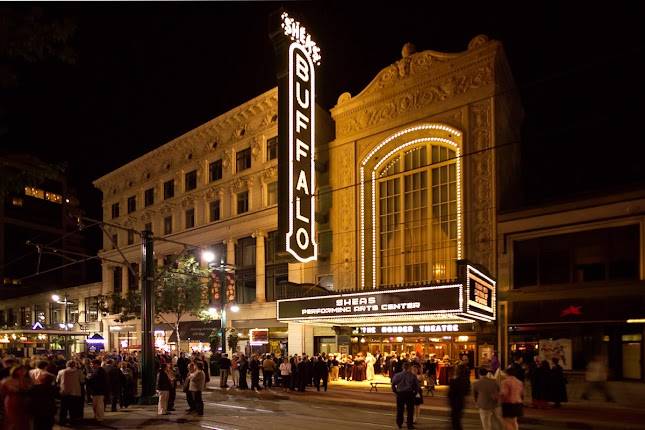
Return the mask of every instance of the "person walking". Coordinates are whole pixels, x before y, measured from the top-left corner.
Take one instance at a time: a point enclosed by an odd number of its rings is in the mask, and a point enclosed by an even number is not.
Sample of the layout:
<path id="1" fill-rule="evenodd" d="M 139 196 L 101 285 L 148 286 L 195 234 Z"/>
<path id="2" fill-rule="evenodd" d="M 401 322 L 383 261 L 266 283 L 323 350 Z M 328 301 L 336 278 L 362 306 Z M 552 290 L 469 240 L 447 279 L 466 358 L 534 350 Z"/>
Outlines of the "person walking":
<path id="1" fill-rule="evenodd" d="M 313 369 L 314 385 L 317 391 L 320 391 L 320 384 L 322 380 L 322 385 L 325 392 L 327 391 L 328 379 L 329 373 L 329 369 L 327 364 L 323 357 L 319 356 L 315 359 L 313 366 L 315 367 Z"/>
<path id="2" fill-rule="evenodd" d="M 83 405 L 81 386 L 83 382 L 83 374 L 77 367 L 75 361 L 70 360 L 66 364 L 66 368 L 59 371 L 55 381 L 59 387 L 59 392 L 61 400 L 59 418 L 59 425 L 63 426 L 67 424 L 69 414 L 69 422 L 74 426 L 80 419 L 80 412 Z"/>
<path id="3" fill-rule="evenodd" d="M 168 403 L 170 392 L 170 386 L 171 382 L 166 371 L 167 367 L 166 363 L 161 363 L 157 374 L 156 387 L 159 396 L 158 403 L 158 415 L 166 415 L 170 414 L 167 409 L 168 409 Z"/>
<path id="4" fill-rule="evenodd" d="M 126 408 L 134 402 L 134 378 L 132 369 L 126 361 L 123 361 L 119 363 L 120 370 L 123 374 L 123 381 L 121 393 L 121 397 L 120 404 L 122 408 Z"/>
<path id="5" fill-rule="evenodd" d="M 177 367 L 179 375 L 180 381 L 183 384 L 188 374 L 188 367 L 190 363 L 190 360 L 186 357 L 184 352 L 180 352 L 180 356 L 177 360 Z"/>
<path id="6" fill-rule="evenodd" d="M 524 387 L 522 382 L 515 375 L 516 370 L 511 367 L 506 370 L 506 377 L 502 380 L 500 390 L 500 401 L 502 405 L 502 413 L 505 430 L 518 430 L 518 425 L 517 418 L 523 416 L 523 399 Z"/>
<path id="7" fill-rule="evenodd" d="M 239 358 L 237 354 L 234 354 L 231 360 L 231 378 L 233 383 L 233 387 L 239 387 Z"/>
<path id="8" fill-rule="evenodd" d="M 9 369 L 8 376 L 0 381 L 0 398 L 3 399 L 3 430 L 21 430 L 30 428 L 30 417 L 28 399 L 28 394 L 32 387 L 33 382 L 28 374 L 29 368 L 25 366 L 16 366 Z"/>
<path id="9" fill-rule="evenodd" d="M 410 368 L 411 366 L 409 362 L 406 362 L 401 371 L 393 376 L 391 383 L 392 389 L 396 396 L 396 405 L 397 409 L 396 416 L 396 423 L 399 429 L 402 428 L 403 420 L 404 408 L 407 409 L 407 429 L 414 429 L 414 398 L 417 392 L 421 391 L 417 377 L 411 373 Z"/>
<path id="10" fill-rule="evenodd" d="M 36 378 L 29 392 L 31 403 L 38 406 L 32 409 L 33 425 L 33 430 L 52 430 L 54 425 L 54 417 L 56 413 L 56 395 L 55 376 L 48 372 L 40 372 Z M 82 397 L 80 405 L 82 409 Z"/>
<path id="11" fill-rule="evenodd" d="M 240 352 L 239 357 L 238 367 L 239 375 L 239 389 L 244 390 L 248 389 L 247 375 L 249 368 L 249 363 L 244 354 Z"/>
<path id="12" fill-rule="evenodd" d="M 198 360 L 195 364 L 196 370 L 188 376 L 189 382 L 189 389 L 192 398 L 194 409 L 198 416 L 203 416 L 204 410 L 204 404 L 202 398 L 202 392 L 205 386 L 205 375 L 203 369 L 203 363 Z"/>
<path id="13" fill-rule="evenodd" d="M 262 364 L 263 374 L 263 384 L 265 388 L 272 388 L 272 383 L 273 373 L 275 372 L 276 368 L 275 362 L 271 358 L 268 354 Z"/>
<path id="14" fill-rule="evenodd" d="M 104 368 L 107 376 L 108 393 L 109 397 L 109 401 L 111 405 L 111 412 L 117 412 L 117 404 L 121 397 L 121 392 L 123 384 L 124 375 L 115 365 L 113 359 L 108 359 Z"/>
<path id="15" fill-rule="evenodd" d="M 561 407 L 561 403 L 566 403 L 568 399 L 566 387 L 567 382 L 562 366 L 560 366 L 558 357 L 553 357 L 552 360 L 553 365 L 549 375 L 549 384 L 548 384 L 550 396 L 550 400 L 554 403 L 554 407 L 559 408 Z"/>
<path id="16" fill-rule="evenodd" d="M 538 366 L 534 368 L 530 375 L 532 401 L 533 407 L 540 409 L 546 408 L 546 403 L 549 397 L 549 391 L 551 376 L 551 369 L 547 360 L 542 360 Z"/>
<path id="17" fill-rule="evenodd" d="M 589 400 L 589 395 L 594 391 L 598 391 L 605 396 L 606 401 L 611 402 L 615 401 L 608 388 L 607 380 L 608 376 L 607 368 L 603 362 L 601 356 L 595 356 L 588 364 L 586 371 L 585 377 L 587 385 L 582 395 L 582 400 Z"/>
<path id="18" fill-rule="evenodd" d="M 494 378 L 487 377 L 489 370 L 483 367 L 479 369 L 479 379 L 473 383 L 472 387 L 475 404 L 478 408 L 483 430 L 492 430 L 493 421 L 500 422 L 496 413 L 496 409 L 498 405 L 498 400 L 500 388 L 497 382 Z"/>
<path id="19" fill-rule="evenodd" d="M 170 365 L 166 367 L 166 373 L 169 379 L 170 383 L 170 387 L 167 412 L 175 411 L 176 390 L 177 384 L 177 378 L 172 366 Z"/>
<path id="20" fill-rule="evenodd" d="M 228 354 L 224 353 L 220 360 L 220 388 L 228 388 L 228 378 L 232 364 L 230 359 L 228 358 Z"/>
<path id="21" fill-rule="evenodd" d="M 98 422 L 102 422 L 104 418 L 104 408 L 105 410 L 104 398 L 107 392 L 107 376 L 105 370 L 101 366 L 101 360 L 95 358 L 92 362 L 92 366 L 93 372 L 88 377 L 87 383 L 89 391 L 92 397 L 92 403 L 95 420 Z"/>
<path id="22" fill-rule="evenodd" d="M 465 398 L 470 391 L 469 368 L 463 364 L 459 364 L 456 369 L 456 376 L 449 381 L 448 397 L 451 410 L 451 420 L 453 430 L 463 430 L 462 422 L 463 412 L 465 405 Z"/>
<path id="23" fill-rule="evenodd" d="M 416 377 L 419 383 L 420 388 L 418 392 L 414 395 L 414 423 L 416 423 L 420 415 L 420 407 L 423 402 L 423 389 L 422 380 L 424 376 L 419 365 L 411 365 L 411 371 Z"/>

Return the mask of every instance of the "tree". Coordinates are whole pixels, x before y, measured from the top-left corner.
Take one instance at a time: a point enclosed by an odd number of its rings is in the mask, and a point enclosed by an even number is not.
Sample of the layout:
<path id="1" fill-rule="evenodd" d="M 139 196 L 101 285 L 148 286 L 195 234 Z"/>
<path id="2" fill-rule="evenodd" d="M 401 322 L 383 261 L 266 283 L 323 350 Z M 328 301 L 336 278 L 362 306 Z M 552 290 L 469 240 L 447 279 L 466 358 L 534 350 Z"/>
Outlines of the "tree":
<path id="1" fill-rule="evenodd" d="M 155 318 L 170 326 L 177 336 L 177 343 L 180 347 L 180 340 L 179 323 L 191 315 L 202 319 L 210 285 L 210 270 L 201 268 L 198 261 L 192 256 L 181 257 L 160 269 L 155 277 L 154 292 L 154 312 Z M 141 308 L 141 293 L 137 291 L 129 291 L 126 296 L 113 295 L 113 301 L 114 309 L 120 309 L 119 320 L 124 321 L 140 317 Z"/>

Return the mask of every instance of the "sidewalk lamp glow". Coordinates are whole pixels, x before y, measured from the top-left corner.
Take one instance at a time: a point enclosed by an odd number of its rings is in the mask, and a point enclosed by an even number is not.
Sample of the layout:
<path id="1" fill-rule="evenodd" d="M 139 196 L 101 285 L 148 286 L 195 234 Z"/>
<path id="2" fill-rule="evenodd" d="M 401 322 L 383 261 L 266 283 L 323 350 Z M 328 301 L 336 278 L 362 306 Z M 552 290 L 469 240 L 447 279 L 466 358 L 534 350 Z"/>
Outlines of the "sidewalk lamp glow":
<path id="1" fill-rule="evenodd" d="M 207 311 L 209 316 L 212 318 L 215 318 L 217 315 L 217 309 L 214 307 L 209 307 Z"/>
<path id="2" fill-rule="evenodd" d="M 54 302 L 59 302 L 60 300 L 60 296 L 56 294 L 53 294 L 51 297 Z"/>
<path id="3" fill-rule="evenodd" d="M 232 306 L 231 304 L 230 310 L 235 313 L 239 312 L 240 309 L 238 305 L 237 304 L 233 304 Z"/>
<path id="4" fill-rule="evenodd" d="M 645 318 L 639 318 L 635 319 L 629 319 L 628 318 L 627 323 L 645 323 Z"/>
<path id="5" fill-rule="evenodd" d="M 215 259 L 215 255 L 212 251 L 206 250 L 202 252 L 202 258 L 205 262 L 210 263 L 214 261 Z"/>

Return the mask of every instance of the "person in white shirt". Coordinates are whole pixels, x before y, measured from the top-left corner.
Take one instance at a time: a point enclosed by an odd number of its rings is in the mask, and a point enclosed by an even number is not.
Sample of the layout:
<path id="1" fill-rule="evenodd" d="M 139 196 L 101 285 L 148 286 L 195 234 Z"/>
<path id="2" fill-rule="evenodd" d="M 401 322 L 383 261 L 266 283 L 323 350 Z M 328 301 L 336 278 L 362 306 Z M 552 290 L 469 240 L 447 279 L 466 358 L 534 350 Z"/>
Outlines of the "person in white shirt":
<path id="1" fill-rule="evenodd" d="M 81 385 L 84 381 L 84 375 L 77 367 L 75 361 L 70 360 L 66 364 L 66 368 L 59 371 L 55 381 L 58 384 L 61 397 L 61 402 L 59 418 L 59 425 L 64 426 L 67 422 L 69 412 L 69 422 L 73 424 L 80 420 L 83 404 Z"/>
<path id="2" fill-rule="evenodd" d="M 289 359 L 285 357 L 279 367 L 281 377 L 283 384 L 284 391 L 288 390 L 290 386 L 290 380 L 292 371 L 291 366 Z"/>

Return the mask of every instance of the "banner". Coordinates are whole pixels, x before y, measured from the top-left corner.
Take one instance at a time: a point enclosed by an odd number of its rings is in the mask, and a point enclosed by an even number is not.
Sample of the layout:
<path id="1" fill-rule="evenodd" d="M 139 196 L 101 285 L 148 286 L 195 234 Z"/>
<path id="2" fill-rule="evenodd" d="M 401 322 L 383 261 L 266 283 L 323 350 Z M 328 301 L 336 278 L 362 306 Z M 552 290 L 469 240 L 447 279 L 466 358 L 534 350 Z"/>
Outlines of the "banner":
<path id="1" fill-rule="evenodd" d="M 553 358 L 558 358 L 560 366 L 565 370 L 572 370 L 572 348 L 571 339 L 558 339 L 554 340 L 550 339 L 543 339 L 539 341 L 539 355 L 540 361 L 546 360 L 551 364 Z"/>

